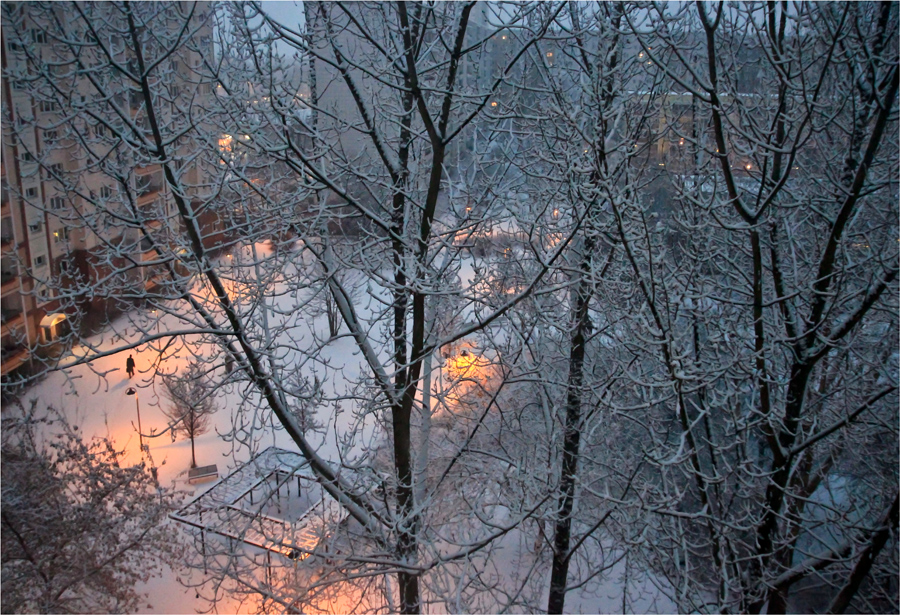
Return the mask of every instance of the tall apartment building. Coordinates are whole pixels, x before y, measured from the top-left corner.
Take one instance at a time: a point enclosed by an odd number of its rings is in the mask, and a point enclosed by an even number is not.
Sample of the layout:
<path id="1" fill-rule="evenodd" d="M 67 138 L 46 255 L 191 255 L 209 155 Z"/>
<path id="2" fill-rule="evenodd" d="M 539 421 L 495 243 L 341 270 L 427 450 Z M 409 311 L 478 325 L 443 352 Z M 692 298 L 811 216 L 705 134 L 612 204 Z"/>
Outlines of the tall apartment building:
<path id="1" fill-rule="evenodd" d="M 126 22 L 118 4 L 26 3 L 3 3 L 2 88 L 2 236 L 2 363 L 0 373 L 4 379 L 37 356 L 51 352 L 56 341 L 88 316 L 100 317 L 115 299 L 111 289 L 153 288 L 158 273 L 151 267 L 121 267 L 121 263 L 149 263 L 157 257 L 144 234 L 149 229 L 162 242 L 171 231 L 172 196 L 160 164 L 148 164 L 122 145 L 130 131 L 148 127 L 145 95 L 114 66 L 135 67 L 135 53 L 121 24 Z M 131 6 L 145 13 L 154 30 L 148 41 L 166 40 L 166 23 L 174 30 L 168 40 L 175 40 L 179 25 L 189 21 L 190 31 L 175 52 L 154 68 L 153 106 L 161 121 L 178 123 L 187 108 L 212 96 L 211 80 L 202 76 L 202 62 L 214 56 L 208 3 L 168 3 Z M 175 143 L 168 154 L 193 198 L 203 192 L 205 172 L 199 164 L 191 164 L 190 144 Z M 133 213 L 135 206 L 141 215 L 143 228 L 123 222 L 116 212 Z M 98 159 L 97 151 L 121 162 L 115 171 Z M 105 53 L 108 70 L 92 73 L 84 68 L 94 61 L 101 66 Z M 86 24 L 90 21 L 102 27 L 92 32 Z M 72 40 L 88 43 L 84 51 Z"/>

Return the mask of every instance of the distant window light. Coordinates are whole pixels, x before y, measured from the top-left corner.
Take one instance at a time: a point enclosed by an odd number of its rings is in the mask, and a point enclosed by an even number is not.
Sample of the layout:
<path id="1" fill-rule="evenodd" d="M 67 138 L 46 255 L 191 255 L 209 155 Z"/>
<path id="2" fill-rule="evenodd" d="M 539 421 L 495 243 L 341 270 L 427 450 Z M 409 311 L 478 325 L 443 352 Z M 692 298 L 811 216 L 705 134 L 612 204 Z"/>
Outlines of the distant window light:
<path id="1" fill-rule="evenodd" d="M 748 163 L 745 167 L 746 170 L 749 171 L 752 169 L 752 165 Z"/>
<path id="2" fill-rule="evenodd" d="M 553 52 L 547 52 L 546 55 L 546 57 L 551 58 L 553 57 Z"/>
<path id="3" fill-rule="evenodd" d="M 498 105 L 499 104 L 495 101 L 492 101 L 491 103 L 491 107 L 497 107 Z"/>
<path id="4" fill-rule="evenodd" d="M 69 229 L 65 227 L 53 233 L 54 237 L 54 243 L 60 243 L 64 242 L 68 240 L 69 234 Z"/>
<path id="5" fill-rule="evenodd" d="M 506 40 L 507 38 L 506 34 L 505 36 L 504 34 L 501 38 L 503 39 L 501 40 Z"/>

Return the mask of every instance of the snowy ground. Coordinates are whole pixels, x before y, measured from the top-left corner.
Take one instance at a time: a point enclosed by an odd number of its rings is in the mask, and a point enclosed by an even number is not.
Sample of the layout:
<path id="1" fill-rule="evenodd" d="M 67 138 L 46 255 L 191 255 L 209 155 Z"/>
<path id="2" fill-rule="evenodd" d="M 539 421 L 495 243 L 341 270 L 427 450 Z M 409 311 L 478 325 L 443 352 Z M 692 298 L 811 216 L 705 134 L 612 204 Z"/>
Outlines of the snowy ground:
<path id="1" fill-rule="evenodd" d="M 141 456 L 136 428 L 137 414 L 135 397 L 125 394 L 129 387 L 137 387 L 143 433 L 162 432 L 169 424 L 161 408 L 161 384 L 151 378 L 159 352 L 148 346 L 140 346 L 131 351 L 137 365 L 137 374 L 130 380 L 125 371 L 127 352 L 97 359 L 91 367 L 81 365 L 64 372 L 51 373 L 27 392 L 23 400 L 37 399 L 42 404 L 62 410 L 84 438 L 107 436 L 126 454 L 125 462 L 137 462 Z M 213 428 L 196 440 L 197 465 L 216 464 L 222 477 L 252 454 L 247 448 L 234 446 L 219 435 L 232 431 L 233 410 L 240 404 L 240 391 L 233 386 L 219 389 L 217 399 L 219 410 L 213 417 Z M 167 434 L 147 440 L 150 458 L 159 469 L 160 484 L 175 487 L 185 502 L 210 487 L 214 482 L 188 484 L 187 475 L 191 461 L 191 442 L 180 437 L 175 442 Z M 196 571 L 168 570 L 162 578 L 154 579 L 143 588 L 148 594 L 147 613 L 187 613 L 206 610 L 210 607 L 195 590 L 183 586 L 182 579 L 194 583 L 201 580 Z M 623 607 L 619 574 L 614 570 L 606 582 L 590 584 L 569 595 L 567 610 L 586 612 L 617 612 Z M 360 359 L 350 339 L 343 339 L 328 345 L 331 394 L 338 393 L 334 388 L 358 376 Z M 335 459 L 339 455 L 335 434 L 344 434 L 354 429 L 352 412 L 337 414 L 321 413 L 316 417 L 326 428 L 316 445 L 324 459 Z M 495 551 L 498 569 L 520 568 L 530 556 L 521 550 L 524 536 L 520 531 L 509 532 Z M 294 451 L 295 447 L 284 432 L 257 422 L 254 429 L 259 449 L 274 445 Z M 640 611 L 671 611 L 675 607 L 667 602 L 655 602 L 654 591 L 645 596 L 630 594 L 633 608 Z M 139 332 L 129 326 L 126 315 L 113 324 L 119 338 L 117 344 L 138 338 Z M 169 372 L 188 366 L 188 357 L 168 354 L 161 363 L 164 370 Z M 242 612 L 251 606 L 225 602 L 218 605 L 218 612 Z M 160 324 L 163 329 L 173 330 L 177 323 L 174 316 L 165 316 Z M 98 337 L 91 341 L 107 349 L 112 348 L 113 340 Z M 376 434 L 370 424 L 365 430 L 367 440 Z M 465 281 L 471 279 L 472 272 L 465 268 L 461 276 Z M 309 325 L 325 328 L 323 322 Z"/>

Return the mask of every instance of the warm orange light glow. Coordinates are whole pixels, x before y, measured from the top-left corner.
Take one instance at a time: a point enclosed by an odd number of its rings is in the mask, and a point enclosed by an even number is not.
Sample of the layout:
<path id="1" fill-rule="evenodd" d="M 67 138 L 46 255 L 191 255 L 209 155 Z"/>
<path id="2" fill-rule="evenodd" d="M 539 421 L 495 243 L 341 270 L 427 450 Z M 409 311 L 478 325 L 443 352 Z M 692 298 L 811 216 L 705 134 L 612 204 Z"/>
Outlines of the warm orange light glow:
<path id="1" fill-rule="evenodd" d="M 554 209 L 553 214 L 554 218 L 555 217 L 559 215 L 559 211 L 558 209 Z"/>
<path id="2" fill-rule="evenodd" d="M 552 58 L 553 56 L 553 52 L 547 52 L 546 56 L 549 58 Z"/>
<path id="3" fill-rule="evenodd" d="M 497 107 L 498 105 L 499 104 L 495 101 L 492 101 L 491 103 L 491 107 Z"/>
<path id="4" fill-rule="evenodd" d="M 465 345 L 459 352 L 448 359 L 447 366 L 448 374 L 455 379 L 470 379 L 478 377 L 484 369 L 488 366 L 488 362 L 475 352 L 474 348 L 469 345 Z"/>
<path id="5" fill-rule="evenodd" d="M 219 147 L 221 152 L 230 152 L 233 139 L 231 135 L 226 134 L 221 137 L 218 142 Z"/>
<path id="6" fill-rule="evenodd" d="M 745 170 L 749 170 L 748 171 L 752 169 L 752 165 L 751 164 L 747 164 L 745 168 L 747 169 Z"/>

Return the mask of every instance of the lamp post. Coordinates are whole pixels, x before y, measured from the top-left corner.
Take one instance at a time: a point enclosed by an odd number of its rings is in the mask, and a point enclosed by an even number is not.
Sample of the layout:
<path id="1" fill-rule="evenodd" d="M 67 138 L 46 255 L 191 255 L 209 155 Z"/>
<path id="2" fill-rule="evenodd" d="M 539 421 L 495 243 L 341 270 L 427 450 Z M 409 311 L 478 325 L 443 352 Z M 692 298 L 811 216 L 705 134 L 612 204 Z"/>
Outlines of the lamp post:
<path id="1" fill-rule="evenodd" d="M 145 449 L 143 441 L 141 423 L 139 407 L 139 398 L 136 389 L 130 386 L 125 393 L 130 396 L 135 396 L 137 415 L 138 423 L 138 427 L 140 447 L 143 452 Z"/>

